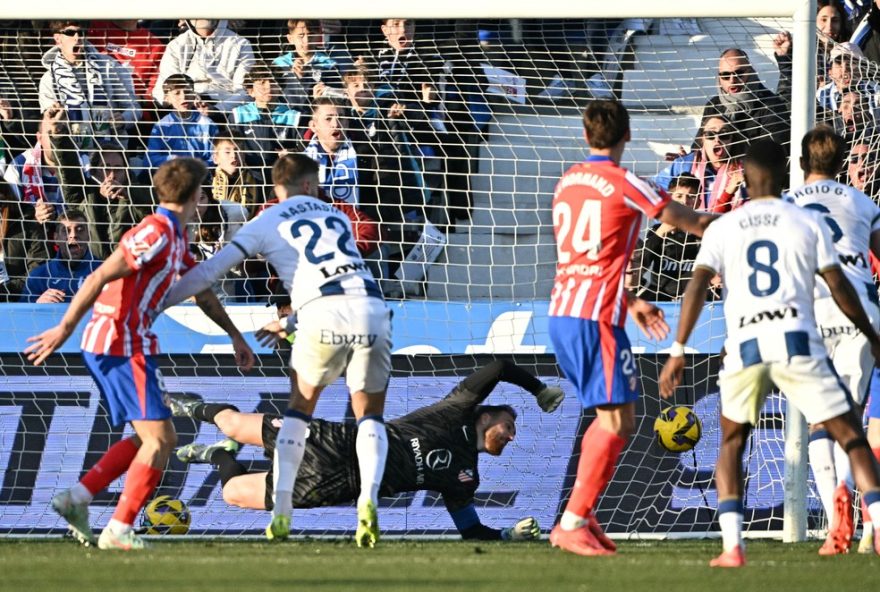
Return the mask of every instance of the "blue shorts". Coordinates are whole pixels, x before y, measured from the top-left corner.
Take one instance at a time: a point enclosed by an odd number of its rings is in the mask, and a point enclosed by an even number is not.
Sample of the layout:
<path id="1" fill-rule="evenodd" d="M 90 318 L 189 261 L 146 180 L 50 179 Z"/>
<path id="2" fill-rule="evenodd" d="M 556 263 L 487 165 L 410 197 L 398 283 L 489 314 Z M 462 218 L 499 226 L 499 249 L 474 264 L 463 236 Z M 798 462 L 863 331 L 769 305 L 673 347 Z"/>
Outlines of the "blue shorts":
<path id="1" fill-rule="evenodd" d="M 82 352 L 85 364 L 97 385 L 108 407 L 112 424 L 116 426 L 134 420 L 162 420 L 171 417 L 172 413 L 163 400 L 164 389 L 162 376 L 154 357 L 137 354 L 131 357 L 102 355 L 88 352 Z"/>
<path id="2" fill-rule="evenodd" d="M 872 372 L 872 375 L 868 392 L 868 398 L 866 412 L 866 417 L 871 418 L 880 419 L 880 369 L 875 367 Z"/>
<path id="3" fill-rule="evenodd" d="M 636 401 L 639 394 L 639 376 L 628 338 L 623 329 L 588 320 L 570 317 L 549 317 L 549 332 L 557 360 L 566 377 L 575 387 L 579 400 L 585 409 L 603 405 L 621 405 Z"/>

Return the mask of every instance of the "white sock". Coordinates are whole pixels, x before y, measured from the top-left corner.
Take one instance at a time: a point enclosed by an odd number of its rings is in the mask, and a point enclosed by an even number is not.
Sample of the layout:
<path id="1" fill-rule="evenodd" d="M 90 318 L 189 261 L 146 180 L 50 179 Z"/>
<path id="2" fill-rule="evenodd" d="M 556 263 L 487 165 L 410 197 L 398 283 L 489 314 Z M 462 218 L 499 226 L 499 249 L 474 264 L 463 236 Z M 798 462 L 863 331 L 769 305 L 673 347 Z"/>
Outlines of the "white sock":
<path id="1" fill-rule="evenodd" d="M 812 470 L 815 483 L 830 527 L 834 516 L 834 494 L 837 484 L 833 450 L 834 441 L 827 437 L 821 437 L 810 440 L 808 445 L 809 463 Z"/>
<path id="2" fill-rule="evenodd" d="M 854 491 L 855 485 L 848 455 L 839 444 L 835 444 L 833 452 L 837 484 L 845 483 L 850 491 Z"/>
<path id="3" fill-rule="evenodd" d="M 273 516 L 290 516 L 292 509 L 292 497 L 296 476 L 303 458 L 307 439 L 308 423 L 303 417 L 285 415 L 277 435 L 275 451 L 273 458 L 274 483 L 273 500 Z"/>
<path id="4" fill-rule="evenodd" d="M 742 532 L 743 514 L 738 512 L 726 512 L 719 515 L 718 519 L 721 529 L 723 549 L 726 553 L 743 544 L 742 537 Z"/>
<path id="5" fill-rule="evenodd" d="M 585 518 L 567 510 L 563 514 L 560 520 L 560 527 L 564 530 L 575 530 L 585 525 L 586 521 Z"/>
<path id="6" fill-rule="evenodd" d="M 874 525 L 880 524 L 880 501 L 876 501 L 868 505 L 868 512 L 871 519 L 871 524 Z"/>
<path id="7" fill-rule="evenodd" d="M 107 528 L 114 534 L 118 536 L 126 533 L 132 529 L 132 525 L 124 523 L 120 521 L 115 519 L 111 519 L 108 524 Z"/>
<path id="8" fill-rule="evenodd" d="M 74 486 L 70 488 L 70 493 L 72 501 L 75 505 L 79 505 L 88 504 L 92 501 L 93 497 L 92 493 L 81 483 L 77 482 Z"/>
<path id="9" fill-rule="evenodd" d="M 388 441 L 384 422 L 380 419 L 372 417 L 360 419 L 358 426 L 358 431 L 356 439 L 356 450 L 361 481 L 361 491 L 358 500 L 358 506 L 370 499 L 374 505 L 378 505 L 378 494 L 384 472 L 388 450 Z"/>

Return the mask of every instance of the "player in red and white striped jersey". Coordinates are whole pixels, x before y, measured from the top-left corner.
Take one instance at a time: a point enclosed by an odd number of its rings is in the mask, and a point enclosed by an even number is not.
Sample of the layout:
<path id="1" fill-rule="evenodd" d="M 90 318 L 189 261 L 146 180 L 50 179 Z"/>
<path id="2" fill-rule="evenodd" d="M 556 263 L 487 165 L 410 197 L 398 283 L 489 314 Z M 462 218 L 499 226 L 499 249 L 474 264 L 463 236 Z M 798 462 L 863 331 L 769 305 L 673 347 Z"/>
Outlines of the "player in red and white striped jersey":
<path id="1" fill-rule="evenodd" d="M 580 555 L 609 555 L 616 547 L 603 533 L 593 514 L 597 500 L 613 474 L 617 459 L 633 430 L 639 381 L 635 361 L 623 328 L 628 309 L 637 325 L 649 336 L 662 339 L 669 332 L 661 310 L 654 305 L 628 294 L 624 287 L 624 274 L 640 232 L 643 214 L 699 236 L 715 216 L 698 213 L 653 190 L 645 182 L 619 165 L 626 142 L 630 140 L 629 116 L 625 108 L 617 101 L 592 101 L 584 113 L 585 138 L 590 146 L 590 158 L 570 168 L 558 182 L 553 201 L 553 218 L 558 258 L 556 278 L 551 298 L 549 329 L 558 363 L 573 384 L 583 407 L 596 409 L 597 418 L 584 435 L 575 485 L 560 522 L 551 533 L 551 544 Z"/>
<path id="2" fill-rule="evenodd" d="M 76 539 L 85 544 L 94 544 L 95 540 L 88 521 L 88 506 L 94 496 L 127 471 L 124 488 L 113 517 L 96 542 L 101 549 L 142 549 L 145 543 L 133 533 L 132 523 L 157 486 L 169 455 L 176 443 L 176 435 L 170 419 L 171 413 L 164 400 L 164 386 L 155 356 L 159 353 L 157 338 L 151 331 L 152 323 L 162 309 L 168 292 L 179 274 L 194 265 L 189 256 L 185 225 L 193 216 L 207 171 L 206 166 L 196 159 L 182 158 L 163 164 L 154 177 L 154 184 L 160 199 L 160 207 L 122 237 L 120 245 L 100 267 L 84 281 L 58 325 L 27 340 L 33 343 L 25 350 L 30 361 L 38 366 L 65 342 L 88 310 L 94 305 L 93 314 L 84 332 L 82 346 L 84 361 L 99 388 L 115 426 L 130 421 L 137 435 L 118 441 L 75 486 L 57 494 L 52 501 L 53 508 L 66 520 Z M 253 364 L 253 353 L 213 293 L 207 290 L 196 297 L 200 308 L 231 336 L 238 366 L 247 372 Z"/>

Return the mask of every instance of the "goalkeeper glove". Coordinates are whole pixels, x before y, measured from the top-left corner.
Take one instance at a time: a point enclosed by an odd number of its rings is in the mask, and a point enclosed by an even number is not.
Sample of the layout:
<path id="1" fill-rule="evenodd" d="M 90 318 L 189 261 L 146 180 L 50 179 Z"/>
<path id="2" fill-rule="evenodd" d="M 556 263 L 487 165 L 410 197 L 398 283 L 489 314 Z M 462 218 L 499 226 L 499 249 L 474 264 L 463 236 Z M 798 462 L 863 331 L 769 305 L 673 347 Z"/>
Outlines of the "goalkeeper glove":
<path id="1" fill-rule="evenodd" d="M 562 389 L 558 387 L 545 385 L 543 389 L 536 394 L 536 399 L 539 406 L 544 412 L 552 412 L 557 409 L 557 408 L 564 399 L 565 395 Z"/>
<path id="2" fill-rule="evenodd" d="M 533 517 L 527 517 L 517 522 L 513 527 L 501 529 L 501 539 L 507 541 L 519 541 L 536 540 L 540 535 L 540 529 L 537 520 Z"/>

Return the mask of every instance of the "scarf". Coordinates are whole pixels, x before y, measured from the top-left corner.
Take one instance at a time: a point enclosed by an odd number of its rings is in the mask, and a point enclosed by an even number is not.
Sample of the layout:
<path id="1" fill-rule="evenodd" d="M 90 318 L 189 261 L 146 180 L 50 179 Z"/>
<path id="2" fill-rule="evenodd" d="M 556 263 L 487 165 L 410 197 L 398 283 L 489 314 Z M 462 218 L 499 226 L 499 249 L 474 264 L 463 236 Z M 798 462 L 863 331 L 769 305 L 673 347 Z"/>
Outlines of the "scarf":
<path id="1" fill-rule="evenodd" d="M 45 201 L 46 195 L 43 179 L 42 170 L 42 148 L 39 143 L 31 149 L 24 152 L 25 161 L 22 166 L 21 179 L 20 179 L 22 190 L 21 200 L 27 203 L 35 203 L 38 201 Z"/>
<path id="2" fill-rule="evenodd" d="M 319 176 L 321 188 L 331 200 L 346 202 L 356 206 L 359 205 L 357 162 L 357 154 L 350 140 L 345 140 L 332 155 L 327 153 L 315 137 L 310 142 L 304 154 L 319 164 Z"/>
<path id="3" fill-rule="evenodd" d="M 724 194 L 731 175 L 742 168 L 740 161 L 727 161 L 714 170 L 714 178 L 707 179 L 707 169 L 711 164 L 701 148 L 691 167 L 691 173 L 700 180 L 700 193 L 703 199 L 702 210 L 709 211 L 717 211 L 717 207 L 725 206 L 724 212 L 729 208 L 729 203 L 733 200 L 735 208 L 741 194 L 739 188 L 733 196 L 727 196 L 727 200 L 722 198 Z M 708 173 L 711 178 L 712 173 Z"/>
<path id="4" fill-rule="evenodd" d="M 69 118 L 73 121 L 80 121 L 88 123 L 92 119 L 96 119 L 97 111 L 89 113 L 96 107 L 109 108 L 109 100 L 104 88 L 104 80 L 101 64 L 96 54 L 86 49 L 83 53 L 80 63 L 72 65 L 64 57 L 60 51 L 56 54 L 50 69 L 57 99 L 61 103 L 65 105 Z M 87 88 L 83 89 L 77 76 L 76 68 L 81 68 L 81 72 L 84 76 Z"/>

